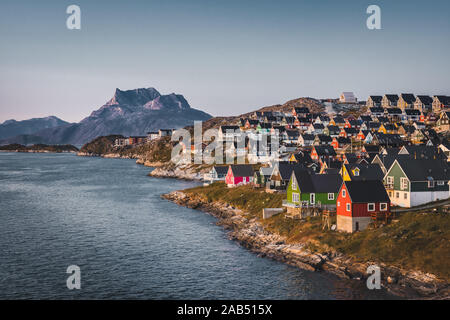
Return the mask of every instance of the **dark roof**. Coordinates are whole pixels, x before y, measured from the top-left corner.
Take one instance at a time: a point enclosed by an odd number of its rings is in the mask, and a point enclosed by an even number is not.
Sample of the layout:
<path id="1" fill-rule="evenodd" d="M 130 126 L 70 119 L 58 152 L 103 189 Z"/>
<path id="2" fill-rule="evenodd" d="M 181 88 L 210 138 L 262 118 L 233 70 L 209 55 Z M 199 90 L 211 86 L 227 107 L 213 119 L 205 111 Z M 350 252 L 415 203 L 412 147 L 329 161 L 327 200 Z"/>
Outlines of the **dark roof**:
<path id="1" fill-rule="evenodd" d="M 377 118 L 380 123 L 387 123 L 389 122 L 389 118 L 384 116 L 380 116 Z"/>
<path id="2" fill-rule="evenodd" d="M 317 136 L 320 142 L 330 142 L 330 143 L 332 142 L 332 138 L 330 136 L 322 134 L 318 134 Z"/>
<path id="3" fill-rule="evenodd" d="M 406 145 L 408 146 L 404 146 L 404 148 L 408 153 L 410 155 L 415 158 L 420 159 L 432 159 L 437 158 L 446 159 L 446 158 L 445 154 L 441 153 L 439 149 L 438 148 L 434 146 L 418 145 Z"/>
<path id="4" fill-rule="evenodd" d="M 360 116 L 361 120 L 364 122 L 368 122 L 372 121 L 372 117 L 367 115 L 368 116 Z"/>
<path id="5" fill-rule="evenodd" d="M 450 180 L 450 168 L 446 160 L 433 160 L 417 159 L 419 160 L 408 158 L 410 159 L 400 158 L 402 159 L 397 159 L 397 161 L 406 175 L 410 181 L 426 181 L 431 178 L 434 180 L 442 180 L 446 181 Z"/>
<path id="6" fill-rule="evenodd" d="M 384 113 L 384 109 L 380 107 L 374 107 L 370 108 L 371 113 Z"/>
<path id="7" fill-rule="evenodd" d="M 415 115 L 420 116 L 420 111 L 416 109 L 405 109 L 405 114 L 408 115 Z"/>
<path id="8" fill-rule="evenodd" d="M 377 164 L 346 164 L 345 166 L 347 170 L 351 177 L 352 181 L 358 181 L 383 180 L 384 175 L 382 170 L 380 166 Z M 360 172 L 358 176 L 353 175 L 353 170 L 355 169 L 358 168 Z"/>
<path id="9" fill-rule="evenodd" d="M 364 145 L 364 147 L 367 153 L 377 153 L 377 155 L 380 151 L 380 146 L 378 145 Z"/>
<path id="10" fill-rule="evenodd" d="M 231 169 L 234 177 L 244 177 L 253 176 L 253 169 L 251 165 L 247 165 L 241 164 L 243 165 L 231 165 Z"/>
<path id="11" fill-rule="evenodd" d="M 304 140 L 313 141 L 315 138 L 316 137 L 312 134 L 307 134 L 305 133 L 300 136 L 302 136 Z"/>
<path id="12" fill-rule="evenodd" d="M 382 96 L 371 96 L 373 95 L 369 96 L 369 97 L 373 102 L 377 103 L 381 103 L 382 99 Z"/>
<path id="13" fill-rule="evenodd" d="M 340 128 L 338 126 L 328 125 L 327 128 L 331 134 L 331 132 L 335 132 L 339 133 L 340 132 Z"/>
<path id="14" fill-rule="evenodd" d="M 348 134 L 358 134 L 359 132 L 360 131 L 353 127 L 349 128 L 344 128 L 345 132 Z"/>
<path id="15" fill-rule="evenodd" d="M 278 166 L 278 170 L 283 181 L 284 180 L 289 180 L 291 176 L 293 171 L 297 169 L 297 170 L 301 170 L 305 168 L 304 167 L 302 164 L 298 164 L 294 163 L 295 164 L 284 162 L 280 162 L 276 165 Z"/>
<path id="16" fill-rule="evenodd" d="M 233 131 L 233 132 L 241 130 L 239 128 L 239 126 L 234 126 L 226 125 L 224 126 L 220 126 L 221 131 L 226 133 L 228 131 Z"/>
<path id="17" fill-rule="evenodd" d="M 424 95 L 418 95 L 417 98 L 418 99 L 424 104 L 428 105 L 432 104 L 433 100 L 430 96 Z"/>
<path id="18" fill-rule="evenodd" d="M 314 123 L 313 125 L 314 129 L 323 129 L 325 128 L 323 124 L 321 123 Z"/>
<path id="19" fill-rule="evenodd" d="M 295 159 L 300 163 L 309 163 L 313 162 L 309 154 L 310 153 L 308 153 L 301 151 L 295 154 L 294 155 Z"/>
<path id="20" fill-rule="evenodd" d="M 342 117 L 338 116 L 333 119 L 335 123 L 345 123 L 345 119 Z"/>
<path id="21" fill-rule="evenodd" d="M 299 188 L 301 192 L 310 193 L 338 193 L 339 189 L 342 184 L 342 177 L 338 174 L 312 174 L 304 170 L 295 170 L 293 174 L 295 175 Z"/>
<path id="22" fill-rule="evenodd" d="M 349 138 L 342 137 L 338 137 L 336 138 L 339 144 L 349 144 L 351 143 L 351 139 Z"/>
<path id="23" fill-rule="evenodd" d="M 372 121 L 368 123 L 367 127 L 370 129 L 378 129 L 381 125 L 381 123 L 379 122 Z"/>
<path id="24" fill-rule="evenodd" d="M 415 94 L 407 94 L 403 93 L 400 95 L 403 100 L 407 103 L 410 104 L 414 103 L 416 99 L 414 95 Z"/>
<path id="25" fill-rule="evenodd" d="M 214 166 L 214 168 L 218 175 L 226 175 L 228 171 L 229 167 L 227 166 Z"/>
<path id="26" fill-rule="evenodd" d="M 402 114 L 402 110 L 399 108 L 387 108 L 387 111 L 389 115 Z"/>
<path id="27" fill-rule="evenodd" d="M 387 99 L 391 102 L 397 102 L 399 98 L 400 97 L 396 94 L 387 94 L 385 95 Z"/>
<path id="28" fill-rule="evenodd" d="M 320 156 L 336 156 L 336 153 L 333 147 L 329 145 L 324 145 L 322 146 L 316 146 L 314 147 L 319 157 Z"/>
<path id="29" fill-rule="evenodd" d="M 389 197 L 381 180 L 372 180 L 370 181 L 348 181 L 344 182 L 345 185 L 352 202 L 355 203 L 360 203 L 385 202 L 389 203 L 390 201 Z"/>

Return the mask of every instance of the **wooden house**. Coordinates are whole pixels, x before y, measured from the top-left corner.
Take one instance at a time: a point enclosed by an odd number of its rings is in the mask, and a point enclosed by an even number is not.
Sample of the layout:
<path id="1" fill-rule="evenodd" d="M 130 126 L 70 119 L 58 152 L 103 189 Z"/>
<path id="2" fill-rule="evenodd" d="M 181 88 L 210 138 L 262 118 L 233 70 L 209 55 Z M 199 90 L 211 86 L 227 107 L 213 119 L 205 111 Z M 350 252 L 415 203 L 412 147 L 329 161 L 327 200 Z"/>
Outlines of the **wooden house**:
<path id="1" fill-rule="evenodd" d="M 407 94 L 403 93 L 401 94 L 400 95 L 397 104 L 397 108 L 399 108 L 403 111 L 406 109 L 412 109 L 416 100 L 416 96 L 415 98 L 414 94 Z"/>
<path id="2" fill-rule="evenodd" d="M 343 182 L 339 191 L 337 199 L 337 229 L 343 231 L 351 233 L 366 229 L 370 223 L 377 220 L 381 216 L 388 217 L 390 213 L 390 200 L 382 182 L 378 180 L 370 181 L 347 181 Z"/>
<path id="3" fill-rule="evenodd" d="M 251 183 L 253 178 L 253 169 L 251 165 L 246 165 L 243 164 L 239 165 L 231 165 L 228 167 L 228 171 L 225 179 L 225 183 L 226 183 L 228 187 L 234 187 Z"/>
<path id="4" fill-rule="evenodd" d="M 387 94 L 383 96 L 382 101 L 382 107 L 385 108 L 389 108 L 396 107 L 399 99 L 399 96 L 396 94 Z"/>
<path id="5" fill-rule="evenodd" d="M 431 96 L 423 95 L 418 95 L 414 104 L 414 109 L 418 110 L 423 113 L 423 112 L 427 112 L 432 111 L 433 105 L 433 98 L 429 97 Z"/>
<path id="6" fill-rule="evenodd" d="M 392 203 L 402 207 L 412 207 L 435 201 L 449 198 L 449 190 L 450 168 L 446 160 L 411 159 L 411 157 L 405 156 L 395 160 L 387 172 L 384 178 L 384 182 Z"/>

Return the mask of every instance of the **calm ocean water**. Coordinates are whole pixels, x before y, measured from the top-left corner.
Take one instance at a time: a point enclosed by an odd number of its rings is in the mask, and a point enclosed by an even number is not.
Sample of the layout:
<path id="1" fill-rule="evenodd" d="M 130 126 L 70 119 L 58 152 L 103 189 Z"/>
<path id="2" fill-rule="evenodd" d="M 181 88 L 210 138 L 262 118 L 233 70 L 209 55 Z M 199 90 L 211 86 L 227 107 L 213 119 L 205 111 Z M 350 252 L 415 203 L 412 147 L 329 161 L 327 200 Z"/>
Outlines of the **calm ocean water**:
<path id="1" fill-rule="evenodd" d="M 261 258 L 228 239 L 225 231 L 215 224 L 216 219 L 202 212 L 181 207 L 160 198 L 162 193 L 194 186 L 196 183 L 148 177 L 149 168 L 136 165 L 133 160 L 123 160 L 79 157 L 69 154 L 38 154 L 0 153 L 0 299 L 251 299 L 369 299 L 392 298 L 384 292 L 369 291 L 361 282 L 341 280 L 329 274 L 305 271 L 265 258 Z M 81 269 L 81 290 L 68 290 L 66 286 L 66 270 L 69 265 L 78 265 Z"/>

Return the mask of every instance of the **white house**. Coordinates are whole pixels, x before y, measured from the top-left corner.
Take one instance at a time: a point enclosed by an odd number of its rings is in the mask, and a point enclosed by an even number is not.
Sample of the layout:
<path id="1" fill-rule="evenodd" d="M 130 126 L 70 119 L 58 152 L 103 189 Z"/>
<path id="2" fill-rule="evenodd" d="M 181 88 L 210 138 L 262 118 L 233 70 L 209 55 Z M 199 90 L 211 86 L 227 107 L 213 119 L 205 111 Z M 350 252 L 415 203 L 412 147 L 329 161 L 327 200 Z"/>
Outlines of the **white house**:
<path id="1" fill-rule="evenodd" d="M 342 103 L 357 103 L 357 99 L 354 94 L 353 92 L 343 92 L 340 96 L 339 101 Z"/>

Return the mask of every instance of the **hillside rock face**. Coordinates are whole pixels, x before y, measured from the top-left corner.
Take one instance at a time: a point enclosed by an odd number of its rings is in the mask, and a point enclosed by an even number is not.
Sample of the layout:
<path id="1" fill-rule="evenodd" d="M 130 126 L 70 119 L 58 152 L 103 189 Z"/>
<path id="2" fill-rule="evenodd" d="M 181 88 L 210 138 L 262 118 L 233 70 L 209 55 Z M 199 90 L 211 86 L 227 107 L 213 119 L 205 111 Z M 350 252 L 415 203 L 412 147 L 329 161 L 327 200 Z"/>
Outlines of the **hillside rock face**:
<path id="1" fill-rule="evenodd" d="M 150 131 L 156 131 L 161 128 L 174 129 L 181 128 L 193 124 L 195 120 L 203 121 L 212 118 L 209 114 L 192 108 L 183 96 L 175 94 L 161 95 L 155 88 L 142 88 L 124 91 L 116 89 L 114 96 L 104 105 L 79 123 L 66 125 L 55 128 L 43 130 L 32 134 L 40 143 L 57 144 L 67 144 L 82 145 L 100 136 L 115 135 L 133 136 L 144 135 Z M 32 137 L 28 137 L 29 143 L 34 143 Z M 15 143 L 10 138 L 7 143 Z"/>
<path id="2" fill-rule="evenodd" d="M 35 118 L 27 120 L 20 121 L 12 120 L 8 120 L 1 124 L 0 125 L 0 140 L 1 140 L 21 135 L 26 136 L 34 133 L 41 130 L 45 129 L 58 127 L 64 125 L 70 124 L 54 116 L 51 116 L 43 118 Z"/>

